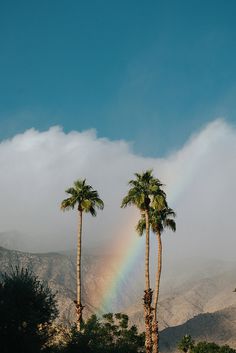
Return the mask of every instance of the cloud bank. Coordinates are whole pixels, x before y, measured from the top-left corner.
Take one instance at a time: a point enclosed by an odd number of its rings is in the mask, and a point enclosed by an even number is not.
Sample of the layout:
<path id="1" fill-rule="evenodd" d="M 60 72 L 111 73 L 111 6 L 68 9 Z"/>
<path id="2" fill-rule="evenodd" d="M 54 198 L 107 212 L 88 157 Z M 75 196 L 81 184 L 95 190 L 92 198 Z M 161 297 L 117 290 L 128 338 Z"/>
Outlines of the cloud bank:
<path id="1" fill-rule="evenodd" d="M 94 218 L 85 216 L 85 229 L 84 246 L 88 248 L 97 248 L 103 251 L 119 236 L 119 232 L 127 229 L 132 232 L 135 225 L 129 220 L 137 217 L 136 211 L 131 209 L 121 210 L 120 203 L 127 190 L 127 182 L 132 177 L 134 172 L 151 168 L 166 186 L 170 206 L 177 211 L 177 231 L 175 235 L 165 235 L 165 247 L 169 256 L 178 257 L 196 255 L 234 259 L 236 227 L 234 218 L 236 193 L 235 183 L 236 177 L 236 130 L 223 120 L 216 120 L 208 125 L 201 131 L 192 136 L 180 150 L 174 152 L 165 158 L 146 158 L 135 154 L 130 144 L 124 141 L 113 141 L 103 138 L 98 138 L 94 130 L 81 132 L 73 131 L 67 134 L 59 127 L 53 127 L 43 133 L 32 129 L 9 140 L 2 141 L 0 145 L 0 211 L 1 217 L 0 232 L 16 232 L 25 236 L 27 249 L 41 251 L 51 251 L 74 248 L 76 243 L 77 220 L 76 212 L 61 213 L 59 206 L 62 199 L 66 197 L 64 190 L 72 185 L 73 181 L 79 178 L 85 178 L 99 193 L 105 204 L 105 209 Z"/>

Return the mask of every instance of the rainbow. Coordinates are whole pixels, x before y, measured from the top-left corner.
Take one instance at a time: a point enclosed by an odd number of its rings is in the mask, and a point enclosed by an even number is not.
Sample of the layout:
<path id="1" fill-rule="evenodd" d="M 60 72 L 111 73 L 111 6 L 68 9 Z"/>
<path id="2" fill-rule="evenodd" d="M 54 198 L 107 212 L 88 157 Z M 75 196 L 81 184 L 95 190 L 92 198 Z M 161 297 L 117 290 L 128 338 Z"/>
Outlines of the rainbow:
<path id="1" fill-rule="evenodd" d="M 124 278 L 127 278 L 135 267 L 135 265 L 144 252 L 144 236 L 140 239 L 135 232 L 135 226 L 137 223 L 137 217 L 131 217 L 130 223 L 123 229 L 119 231 L 119 234 L 115 234 L 114 238 L 115 240 L 112 247 L 115 253 L 117 249 L 120 251 L 120 255 L 118 259 L 112 258 L 109 263 L 106 264 L 106 268 L 101 270 L 100 275 L 101 277 L 105 276 L 106 280 L 101 293 L 98 305 L 100 312 L 105 312 L 112 311 L 112 303 Z M 169 161 L 160 161 L 162 164 L 163 179 L 161 176 L 161 180 L 165 180 L 168 186 L 166 189 L 167 194 L 172 196 L 168 198 L 169 206 L 175 208 L 176 201 L 177 201 L 183 192 L 191 183 L 199 164 L 198 161 L 201 160 L 202 156 L 205 152 L 205 147 L 203 147 L 198 154 L 194 155 L 195 163 L 188 164 L 188 168 L 185 168 L 184 176 L 181 172 L 183 166 L 179 164 L 180 173 L 173 173 L 173 168 L 170 167 Z M 172 158 L 178 164 L 178 153 L 172 156 Z M 108 275 L 111 271 L 111 267 L 116 268 L 112 275 Z M 158 171 L 154 169 L 154 176 Z"/>
<path id="2" fill-rule="evenodd" d="M 105 282 L 102 288 L 102 293 L 100 293 L 98 302 L 96 306 L 98 309 L 97 314 L 113 311 L 113 304 L 116 297 L 122 284 L 123 280 L 128 278 L 131 276 L 137 262 L 144 253 L 145 237 L 140 238 L 135 231 L 135 227 L 138 219 L 137 215 L 132 217 L 128 225 L 125 226 L 124 229 L 120 229 L 118 234 L 114 234 L 115 241 L 111 247 L 111 252 L 116 253 L 118 249 L 120 255 L 117 257 L 111 257 L 106 266 L 102 266 L 98 274 L 100 278 L 105 278 Z M 172 174 L 167 172 L 167 179 L 169 179 L 169 186 L 167 194 L 172 194 L 172 199 L 168 198 L 169 204 L 174 207 L 177 199 L 190 180 L 193 173 L 194 175 L 194 168 L 189 168 L 187 177 L 184 183 L 181 179 L 174 182 Z"/>
<path id="3" fill-rule="evenodd" d="M 119 230 L 119 235 L 118 233 L 114 235 L 115 242 L 113 242 L 109 250 L 111 254 L 119 254 L 116 256 L 110 256 L 110 260 L 106 262 L 106 266 L 102 266 L 98 271 L 98 276 L 105 279 L 105 283 L 102 287 L 102 291 L 99 296 L 99 301 L 96 306 L 98 307 L 97 314 L 99 314 L 112 311 L 114 301 L 117 296 L 118 291 L 121 286 L 123 281 L 131 275 L 135 264 L 137 260 L 143 253 L 144 237 L 140 238 L 135 232 L 135 225 L 137 222 L 137 217 L 131 217 L 131 222 L 122 229 Z"/>

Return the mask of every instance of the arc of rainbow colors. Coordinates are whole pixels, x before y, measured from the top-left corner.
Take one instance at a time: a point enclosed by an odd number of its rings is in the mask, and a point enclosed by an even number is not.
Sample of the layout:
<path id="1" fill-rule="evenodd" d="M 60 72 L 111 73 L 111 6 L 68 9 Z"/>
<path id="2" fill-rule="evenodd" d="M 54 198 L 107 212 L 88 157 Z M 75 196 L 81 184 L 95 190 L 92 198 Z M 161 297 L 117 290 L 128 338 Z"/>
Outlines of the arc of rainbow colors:
<path id="1" fill-rule="evenodd" d="M 116 239 L 112 246 L 111 252 L 119 250 L 120 256 L 117 258 L 111 258 L 110 262 L 106 264 L 106 268 L 102 268 L 99 275 L 104 277 L 108 277 L 107 283 L 105 284 L 98 307 L 98 312 L 110 311 L 112 301 L 115 297 L 122 282 L 132 271 L 139 255 L 143 252 L 143 242 L 138 236 L 135 232 L 135 225 L 137 222 L 137 217 L 132 218 L 132 222 L 129 226 L 124 229 L 120 231 L 121 236 L 116 236 L 115 239 Z M 111 268 L 116 268 L 117 269 L 111 277 L 110 275 Z"/>
<path id="2" fill-rule="evenodd" d="M 126 278 L 132 270 L 140 255 L 143 251 L 143 242 L 135 232 L 135 226 L 137 222 L 137 218 L 131 217 L 131 221 L 128 227 L 129 234 L 127 234 L 127 226 L 119 232 L 119 236 L 113 238 L 116 239 L 113 245 L 112 249 L 116 250 L 119 249 L 121 255 L 117 261 L 113 259 L 106 265 L 106 269 L 103 268 L 100 274 L 102 276 L 109 272 L 110 267 L 115 265 L 119 270 L 110 277 L 104 287 L 98 307 L 98 311 L 103 312 L 107 307 L 110 312 L 112 301 L 116 294 L 124 278 Z M 197 162 L 195 165 L 191 165 L 188 170 L 185 171 L 185 178 L 176 176 L 174 177 L 171 170 L 167 170 L 165 171 L 167 183 L 169 187 L 168 195 L 170 194 L 168 200 L 171 207 L 173 207 L 181 193 L 191 181 L 197 167 Z"/>

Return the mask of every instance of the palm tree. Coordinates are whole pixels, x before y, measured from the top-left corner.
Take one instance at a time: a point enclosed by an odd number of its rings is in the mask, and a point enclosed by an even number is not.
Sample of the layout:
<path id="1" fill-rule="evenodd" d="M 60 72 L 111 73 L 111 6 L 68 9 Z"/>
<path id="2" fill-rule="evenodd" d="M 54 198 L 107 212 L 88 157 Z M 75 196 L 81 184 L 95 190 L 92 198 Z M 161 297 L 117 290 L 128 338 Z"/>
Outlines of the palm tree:
<path id="1" fill-rule="evenodd" d="M 162 267 L 162 242 L 161 235 L 165 228 L 169 228 L 173 231 L 177 230 L 176 229 L 176 224 L 173 218 L 176 216 L 175 212 L 170 208 L 166 205 L 164 208 L 150 208 L 149 214 L 150 218 L 149 220 L 152 230 L 157 236 L 158 250 L 158 262 L 156 274 L 155 296 L 154 299 L 154 312 L 152 330 L 153 338 L 152 336 L 153 342 L 153 353 L 158 353 L 159 349 L 159 335 L 157 315 L 157 308 L 159 296 L 160 286 L 160 282 Z M 139 234 L 142 235 L 145 229 L 146 225 L 146 221 L 143 216 L 138 223 L 136 228 Z"/>
<path id="2" fill-rule="evenodd" d="M 100 199 L 97 191 L 93 189 L 90 185 L 86 184 L 86 179 L 83 180 L 78 180 L 74 182 L 74 186 L 66 190 L 66 194 L 67 193 L 71 195 L 69 198 L 65 199 L 61 202 L 61 208 L 63 211 L 73 209 L 77 206 L 78 214 L 79 218 L 78 231 L 77 256 L 77 300 L 74 301 L 76 306 L 77 318 L 77 326 L 79 332 L 80 330 L 82 319 L 82 311 L 84 307 L 81 302 L 81 247 L 82 229 L 83 213 L 89 213 L 93 216 L 96 216 L 96 208 L 100 209 L 104 209 L 104 202 Z"/>
<path id="3" fill-rule="evenodd" d="M 131 205 L 135 205 L 140 211 L 145 220 L 146 239 L 145 256 L 145 288 L 143 300 L 144 300 L 144 313 L 145 325 L 146 337 L 145 344 L 147 353 L 151 352 L 152 348 L 152 303 L 152 295 L 153 293 L 150 287 L 149 260 L 149 247 L 150 249 L 149 240 L 150 227 L 149 222 L 149 215 L 150 207 L 154 205 L 156 206 L 165 204 L 165 200 L 166 196 L 164 192 L 161 188 L 162 185 L 160 181 L 152 175 L 152 170 L 148 170 L 140 174 L 135 172 L 136 179 L 129 181 L 130 188 L 127 194 L 123 199 L 121 207 L 125 207 Z"/>
<path id="4" fill-rule="evenodd" d="M 182 352 L 186 353 L 190 352 L 194 348 L 195 342 L 190 335 L 185 335 L 178 344 L 178 350 Z"/>

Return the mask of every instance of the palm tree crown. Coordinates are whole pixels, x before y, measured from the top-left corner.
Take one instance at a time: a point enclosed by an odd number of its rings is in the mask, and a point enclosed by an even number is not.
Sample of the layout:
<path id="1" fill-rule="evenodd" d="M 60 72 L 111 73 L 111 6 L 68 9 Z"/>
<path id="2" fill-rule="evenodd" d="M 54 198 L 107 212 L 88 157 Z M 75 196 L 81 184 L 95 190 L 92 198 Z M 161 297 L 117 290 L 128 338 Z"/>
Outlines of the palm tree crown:
<path id="1" fill-rule="evenodd" d="M 67 193 L 71 195 L 70 197 L 62 201 L 61 206 L 61 208 L 63 211 L 71 209 L 74 209 L 77 204 L 77 206 L 79 211 L 87 213 L 89 213 L 93 216 L 96 216 L 96 208 L 101 209 L 105 208 L 104 207 L 104 202 L 100 199 L 97 191 L 93 189 L 90 185 L 86 184 L 86 179 L 82 179 L 84 180 L 78 180 L 74 182 L 74 186 L 67 189 L 66 192 Z"/>
<path id="2" fill-rule="evenodd" d="M 153 177 L 152 170 L 148 170 L 140 174 L 135 172 L 136 180 L 129 180 L 129 184 L 131 187 L 128 192 L 128 194 L 124 197 L 122 202 L 121 207 L 125 207 L 130 205 L 134 205 L 138 207 L 142 211 L 147 211 L 152 204 L 153 207 L 161 204 L 163 205 L 165 204 L 166 194 L 161 188 L 163 185 L 159 179 Z"/>
<path id="3" fill-rule="evenodd" d="M 151 207 L 149 210 L 149 219 L 152 230 L 155 233 L 160 232 L 161 235 L 164 230 L 166 228 L 168 228 L 175 232 L 176 230 L 176 224 L 173 218 L 177 217 L 176 216 L 175 212 L 170 208 L 167 206 L 162 209 L 158 210 Z M 137 231 L 140 236 L 144 233 L 146 225 L 145 217 L 142 217 L 139 221 L 136 228 Z"/>

